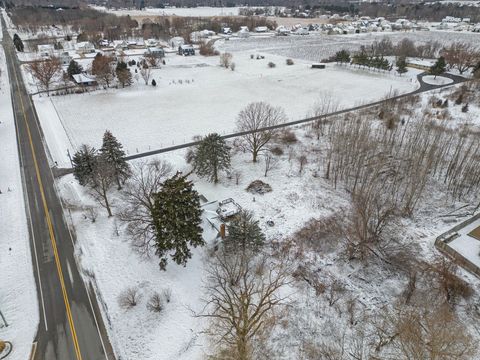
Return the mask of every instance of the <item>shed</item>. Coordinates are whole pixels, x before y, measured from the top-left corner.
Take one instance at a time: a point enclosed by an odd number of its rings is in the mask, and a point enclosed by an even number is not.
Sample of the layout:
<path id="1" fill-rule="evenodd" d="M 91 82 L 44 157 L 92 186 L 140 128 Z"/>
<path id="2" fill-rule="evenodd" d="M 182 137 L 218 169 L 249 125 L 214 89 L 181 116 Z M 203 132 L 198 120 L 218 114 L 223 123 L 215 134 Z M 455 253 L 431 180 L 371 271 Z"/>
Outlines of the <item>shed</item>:
<path id="1" fill-rule="evenodd" d="M 180 45 L 178 49 L 178 53 L 179 55 L 188 56 L 195 55 L 195 50 L 192 45 L 184 44 L 185 45 Z"/>
<path id="2" fill-rule="evenodd" d="M 313 69 L 325 69 L 326 67 L 326 65 L 324 64 L 312 64 L 311 67 Z"/>

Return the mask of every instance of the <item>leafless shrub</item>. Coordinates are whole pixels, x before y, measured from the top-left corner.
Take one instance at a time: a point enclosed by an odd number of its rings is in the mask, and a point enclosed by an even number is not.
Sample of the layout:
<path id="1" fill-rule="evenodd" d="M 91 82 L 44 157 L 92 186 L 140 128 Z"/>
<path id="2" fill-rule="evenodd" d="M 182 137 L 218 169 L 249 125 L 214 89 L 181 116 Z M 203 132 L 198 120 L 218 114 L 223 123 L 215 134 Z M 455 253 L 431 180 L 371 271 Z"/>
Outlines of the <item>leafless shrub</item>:
<path id="1" fill-rule="evenodd" d="M 294 61 L 291 59 L 287 59 L 286 62 L 286 64 L 290 66 L 293 65 L 294 65 Z"/>
<path id="2" fill-rule="evenodd" d="M 230 69 L 233 71 L 235 71 L 236 67 L 236 65 L 233 61 L 230 65 Z"/>
<path id="3" fill-rule="evenodd" d="M 164 303 L 164 299 L 159 293 L 155 292 L 150 298 L 147 303 L 147 309 L 152 312 L 158 312 L 156 313 L 162 312 L 165 306 Z"/>
<path id="4" fill-rule="evenodd" d="M 98 212 L 95 206 L 86 206 L 84 209 L 84 216 L 93 223 L 95 223 L 98 216 Z"/>
<path id="5" fill-rule="evenodd" d="M 129 287 L 120 293 L 118 300 L 119 306 L 124 309 L 129 309 L 137 305 L 141 298 L 137 287 Z"/>
<path id="6" fill-rule="evenodd" d="M 298 140 L 295 133 L 291 130 L 285 130 L 280 133 L 280 141 L 285 144 L 293 144 L 297 142 Z"/>
<path id="7" fill-rule="evenodd" d="M 166 288 L 162 290 L 162 296 L 164 300 L 168 303 L 170 303 L 172 295 L 172 292 L 170 288 Z"/>
<path id="8" fill-rule="evenodd" d="M 268 65 L 269 68 L 275 68 L 276 66 L 276 64 L 272 62 L 269 62 Z"/>
<path id="9" fill-rule="evenodd" d="M 271 148 L 270 151 L 273 155 L 279 156 L 283 155 L 284 151 L 283 150 L 280 146 L 275 146 Z"/>
<path id="10" fill-rule="evenodd" d="M 233 56 L 231 53 L 227 53 L 227 52 L 220 55 L 220 65 L 225 68 L 228 69 L 230 66 L 232 62 Z"/>

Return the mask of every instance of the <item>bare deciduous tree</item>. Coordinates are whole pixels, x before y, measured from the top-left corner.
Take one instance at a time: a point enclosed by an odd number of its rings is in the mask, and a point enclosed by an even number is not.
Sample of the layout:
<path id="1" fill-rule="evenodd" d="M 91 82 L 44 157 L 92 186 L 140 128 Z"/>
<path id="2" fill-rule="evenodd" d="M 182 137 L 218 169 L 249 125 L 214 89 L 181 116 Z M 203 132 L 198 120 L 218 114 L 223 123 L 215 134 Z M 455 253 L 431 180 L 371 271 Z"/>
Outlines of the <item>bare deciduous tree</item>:
<path id="1" fill-rule="evenodd" d="M 149 66 L 145 65 L 143 66 L 142 66 L 140 70 L 140 74 L 144 81 L 145 81 L 145 85 L 148 85 L 150 77 L 151 77 L 151 70 Z"/>
<path id="2" fill-rule="evenodd" d="M 45 60 L 40 61 L 36 61 L 29 63 L 27 68 L 32 75 L 39 81 L 41 85 L 47 92 L 49 95 L 50 87 L 56 76 L 58 76 L 62 67 L 61 63 L 59 59 L 55 57 L 50 58 Z"/>
<path id="3" fill-rule="evenodd" d="M 141 254 L 148 256 L 153 245 L 154 245 L 155 227 L 152 217 L 154 206 L 153 195 L 161 190 L 163 182 L 167 176 L 171 173 L 172 169 L 169 163 L 159 161 L 155 161 L 150 163 L 142 162 L 134 166 L 133 174 L 123 189 L 122 194 L 126 205 L 121 212 L 119 217 L 121 221 L 127 223 L 127 233 L 131 238 L 133 247 Z"/>
<path id="4" fill-rule="evenodd" d="M 286 121 L 286 116 L 282 108 L 276 108 L 264 102 L 257 102 L 255 103 L 251 103 L 239 113 L 236 123 L 237 129 L 240 132 L 247 132 L 243 137 L 246 144 L 246 150 L 252 153 L 253 158 L 253 162 L 256 162 L 259 153 L 272 138 L 276 131 L 272 127 Z"/>
<path id="5" fill-rule="evenodd" d="M 199 315 L 212 319 L 212 324 L 210 334 L 216 342 L 220 350 L 228 349 L 228 359 L 243 360 L 249 360 L 254 358 L 258 338 L 271 330 L 274 324 L 272 316 L 275 310 L 285 302 L 285 298 L 280 295 L 280 289 L 287 284 L 289 271 L 285 263 L 273 263 L 265 256 L 254 257 L 254 255 L 248 252 L 231 256 L 221 250 L 212 261 L 207 271 L 208 275 L 207 294 L 205 313 Z"/>
<path id="6" fill-rule="evenodd" d="M 95 165 L 91 174 L 90 180 L 88 184 L 90 194 L 100 205 L 106 209 L 109 217 L 113 216 L 111 209 L 111 205 L 109 201 L 109 192 L 115 182 L 115 169 L 112 163 L 108 161 L 100 154 L 97 158 Z"/>

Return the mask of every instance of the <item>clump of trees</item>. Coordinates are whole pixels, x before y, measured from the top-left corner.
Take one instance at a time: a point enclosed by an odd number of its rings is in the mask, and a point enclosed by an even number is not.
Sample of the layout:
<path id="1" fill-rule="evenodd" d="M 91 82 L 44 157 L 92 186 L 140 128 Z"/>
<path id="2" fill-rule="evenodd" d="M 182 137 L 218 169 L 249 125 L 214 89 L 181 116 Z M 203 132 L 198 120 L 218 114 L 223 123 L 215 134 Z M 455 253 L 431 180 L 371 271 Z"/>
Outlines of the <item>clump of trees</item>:
<path id="1" fill-rule="evenodd" d="M 442 49 L 441 53 L 444 58 L 447 65 L 449 69 L 457 69 L 459 72 L 461 74 L 474 67 L 480 58 L 480 53 L 478 49 L 469 44 L 461 42 L 455 42 Z"/>
<path id="2" fill-rule="evenodd" d="M 92 62 L 92 66 L 91 70 L 92 74 L 96 76 L 96 79 L 98 83 L 102 84 L 108 88 L 114 79 L 115 73 L 113 68 L 114 62 L 113 57 L 99 53 L 97 54 Z"/>
<path id="3" fill-rule="evenodd" d="M 132 76 L 132 75 L 126 63 L 122 61 L 119 61 L 116 66 L 115 72 L 119 83 L 121 84 L 123 89 L 125 86 L 129 86 L 133 83 Z"/>
<path id="4" fill-rule="evenodd" d="M 81 185 L 87 187 L 94 200 L 106 209 L 109 217 L 113 216 L 111 205 L 109 199 L 109 193 L 114 183 L 117 183 L 118 187 L 121 188 L 121 183 L 125 181 L 130 175 L 130 168 L 125 159 L 125 154 L 120 143 L 109 131 L 106 131 L 103 138 L 103 142 L 100 151 L 86 145 L 82 145 L 80 149 L 75 153 L 72 159 L 74 175 Z"/>

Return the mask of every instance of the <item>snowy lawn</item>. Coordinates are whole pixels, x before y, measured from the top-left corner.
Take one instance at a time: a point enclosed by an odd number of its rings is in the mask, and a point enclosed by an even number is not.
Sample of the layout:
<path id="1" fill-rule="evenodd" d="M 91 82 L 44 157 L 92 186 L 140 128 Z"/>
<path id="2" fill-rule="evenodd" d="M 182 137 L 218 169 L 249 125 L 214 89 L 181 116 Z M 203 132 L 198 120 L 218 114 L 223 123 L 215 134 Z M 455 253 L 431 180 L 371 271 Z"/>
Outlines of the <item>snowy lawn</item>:
<path id="1" fill-rule="evenodd" d="M 0 166 L 0 227 L 2 231 L 0 235 L 0 272 L 1 276 L 0 297 L 0 308 L 9 326 L 5 327 L 0 316 L 0 339 L 12 342 L 14 348 L 7 360 L 24 360 L 28 358 L 39 321 L 36 290 L 30 248 L 29 236 L 17 148 L 15 126 L 12 108 L 9 83 L 3 47 L 0 47 L 0 107 L 2 111 L 0 115 L 0 151 L 2 155 Z M 2 33 L 0 27 L 0 38 Z"/>
<path id="2" fill-rule="evenodd" d="M 440 76 L 436 76 L 428 75 L 429 76 L 424 76 L 422 80 L 426 83 L 428 84 L 435 85 L 445 85 L 453 83 L 453 81 L 452 79 Z"/>
<path id="3" fill-rule="evenodd" d="M 480 226 L 480 219 L 461 229 L 456 232 L 460 235 L 452 241 L 447 244 L 449 246 L 474 264 L 480 267 L 480 240 L 476 239 L 468 234 L 473 230 Z"/>
<path id="4" fill-rule="evenodd" d="M 295 65 L 287 66 L 285 57 L 268 55 L 262 60 L 251 60 L 249 52 L 234 53 L 233 60 L 236 64 L 236 71 L 220 68 L 218 57 L 207 58 L 199 56 L 185 58 L 169 54 L 166 59 L 167 65 L 153 72 L 153 77 L 157 83 L 157 87 L 145 86 L 141 78 L 129 88 L 53 97 L 33 97 L 44 129 L 53 128 L 46 131 L 48 144 L 55 160 L 62 164 L 69 163 L 65 156 L 67 148 L 76 148 L 84 142 L 99 147 L 102 133 L 108 128 L 123 143 L 127 152 L 131 154 L 188 142 L 196 135 L 203 135 L 213 132 L 225 134 L 234 132 L 236 116 L 249 102 L 265 101 L 275 106 L 283 106 L 290 121 L 307 117 L 315 102 L 326 92 L 332 93 L 339 102 L 340 107 L 350 107 L 380 99 L 393 90 L 403 93 L 413 91 L 418 86 L 412 79 L 405 77 L 395 77 L 329 64 L 325 70 L 310 69 L 310 62 L 295 60 Z M 62 141 L 59 132 L 66 132 L 69 142 Z M 275 62 L 276 68 L 268 68 L 268 62 Z M 58 112 L 59 119 L 54 119 Z"/>

